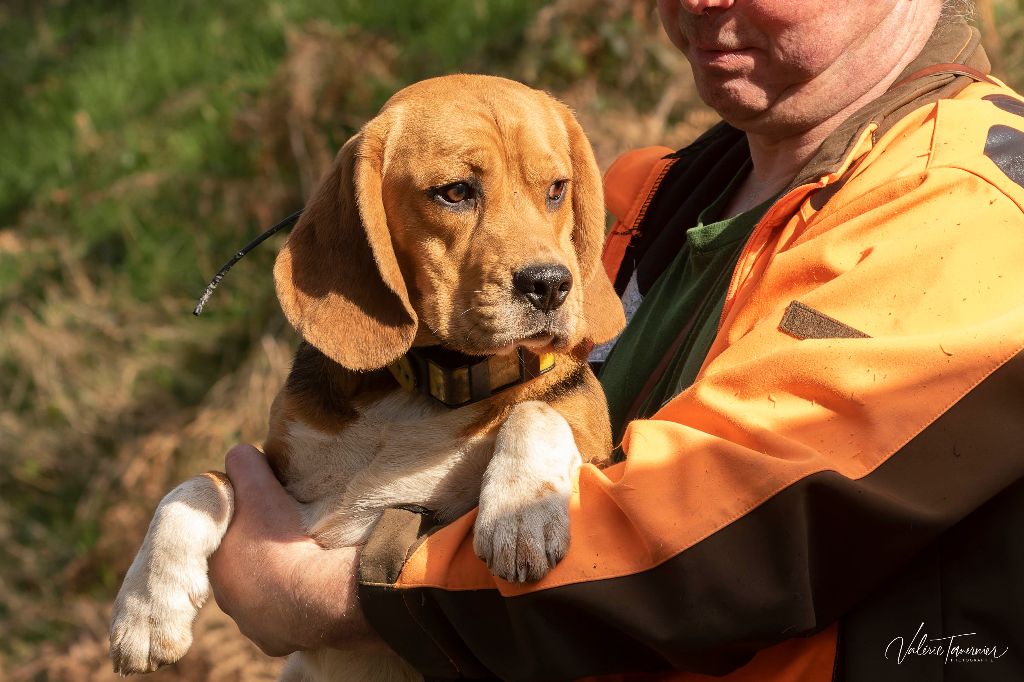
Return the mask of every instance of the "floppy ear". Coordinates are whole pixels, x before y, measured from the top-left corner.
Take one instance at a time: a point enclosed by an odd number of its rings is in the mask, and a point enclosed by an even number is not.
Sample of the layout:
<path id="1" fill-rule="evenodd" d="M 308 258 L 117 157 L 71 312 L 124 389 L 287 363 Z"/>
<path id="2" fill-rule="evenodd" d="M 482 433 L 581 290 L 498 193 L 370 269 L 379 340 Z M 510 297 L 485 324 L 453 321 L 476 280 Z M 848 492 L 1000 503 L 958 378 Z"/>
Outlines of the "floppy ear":
<path id="1" fill-rule="evenodd" d="M 419 321 L 410 304 L 407 288 L 398 266 L 386 220 L 382 197 L 383 122 L 378 119 L 369 123 L 343 146 L 275 261 L 274 274 L 277 295 L 286 317 L 307 342 L 341 365 L 352 370 L 379 369 L 404 354 L 412 344 Z"/>
<path id="2" fill-rule="evenodd" d="M 583 284 L 584 336 L 597 344 L 613 339 L 626 324 L 622 305 L 601 263 L 601 257 L 605 233 L 605 215 L 601 177 L 591 146 L 577 120 L 569 108 L 558 102 L 569 137 L 573 179 L 570 185 L 574 225 L 572 235 Z"/>

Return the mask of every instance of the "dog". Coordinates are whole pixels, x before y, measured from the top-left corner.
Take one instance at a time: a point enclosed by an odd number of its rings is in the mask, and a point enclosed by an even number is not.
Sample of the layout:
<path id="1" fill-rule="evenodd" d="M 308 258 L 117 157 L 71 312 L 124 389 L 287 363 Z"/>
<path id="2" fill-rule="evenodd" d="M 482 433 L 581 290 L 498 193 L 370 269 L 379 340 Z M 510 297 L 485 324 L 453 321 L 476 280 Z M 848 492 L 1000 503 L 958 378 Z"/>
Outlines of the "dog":
<path id="1" fill-rule="evenodd" d="M 614 338 L 625 324 L 621 304 L 600 264 L 605 221 L 600 176 L 590 145 L 570 110 L 546 93 L 497 77 L 458 75 L 422 81 L 399 91 L 340 151 L 279 254 L 274 267 L 275 286 L 284 314 L 302 337 L 290 375 L 271 408 L 265 454 L 276 475 L 297 502 L 305 529 L 325 548 L 363 544 L 382 512 L 390 507 L 414 505 L 445 524 L 478 506 L 473 547 L 497 577 L 518 582 L 541 579 L 565 554 L 569 542 L 568 503 L 580 462 L 604 463 L 612 450 L 604 393 L 585 361 L 591 346 Z M 147 672 L 180 659 L 191 645 L 191 624 L 208 595 L 207 559 L 216 550 L 233 514 L 233 491 L 225 475 L 211 472 L 182 483 L 162 500 L 116 599 L 111 628 L 111 653 L 117 673 Z M 415 671 L 394 655 L 326 650 L 293 654 L 282 680 L 419 679 Z"/>

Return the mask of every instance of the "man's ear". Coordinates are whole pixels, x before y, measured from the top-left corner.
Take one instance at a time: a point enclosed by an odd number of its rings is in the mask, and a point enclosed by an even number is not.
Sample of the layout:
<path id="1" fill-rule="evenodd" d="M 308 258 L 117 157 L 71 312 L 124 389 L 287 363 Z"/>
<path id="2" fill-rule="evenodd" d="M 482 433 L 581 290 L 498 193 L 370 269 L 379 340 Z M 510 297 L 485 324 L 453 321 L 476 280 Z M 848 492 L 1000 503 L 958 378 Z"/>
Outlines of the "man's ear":
<path id="1" fill-rule="evenodd" d="M 286 317 L 304 339 L 340 365 L 355 371 L 381 368 L 404 354 L 411 346 L 419 321 L 410 303 L 407 288 L 398 265 L 386 219 L 382 197 L 383 142 L 388 125 L 378 117 L 345 144 L 313 196 L 277 258 L 274 269 L 276 292 Z"/>
<path id="2" fill-rule="evenodd" d="M 584 337 L 598 344 L 613 339 L 626 324 L 622 305 L 601 263 L 601 256 L 605 234 L 605 214 L 601 176 L 590 144 L 576 118 L 568 107 L 556 101 L 569 136 L 572 170 L 572 181 L 570 185 L 574 226 L 572 236 L 583 284 Z"/>

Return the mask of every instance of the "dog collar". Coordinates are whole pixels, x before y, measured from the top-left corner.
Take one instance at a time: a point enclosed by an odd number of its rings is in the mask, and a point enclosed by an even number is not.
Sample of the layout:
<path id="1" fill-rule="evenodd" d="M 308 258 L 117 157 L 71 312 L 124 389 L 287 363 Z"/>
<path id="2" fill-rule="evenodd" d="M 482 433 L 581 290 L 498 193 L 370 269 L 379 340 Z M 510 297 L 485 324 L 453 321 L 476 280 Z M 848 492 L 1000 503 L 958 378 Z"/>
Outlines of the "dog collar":
<path id="1" fill-rule="evenodd" d="M 537 354 L 519 347 L 516 353 L 483 357 L 467 355 L 438 346 L 413 348 L 404 356 L 388 365 L 388 369 L 402 387 L 409 391 L 421 392 L 431 396 L 449 408 L 460 407 L 483 400 L 495 394 L 534 379 L 551 370 L 555 364 L 554 353 Z"/>

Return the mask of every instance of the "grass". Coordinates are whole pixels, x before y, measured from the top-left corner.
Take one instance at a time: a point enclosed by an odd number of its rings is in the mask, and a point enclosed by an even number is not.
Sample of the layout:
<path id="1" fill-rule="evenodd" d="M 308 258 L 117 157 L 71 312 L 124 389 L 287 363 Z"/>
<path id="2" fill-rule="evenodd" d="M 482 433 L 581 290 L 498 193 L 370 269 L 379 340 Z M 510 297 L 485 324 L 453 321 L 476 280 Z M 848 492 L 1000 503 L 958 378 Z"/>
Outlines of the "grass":
<path id="1" fill-rule="evenodd" d="M 179 479 L 217 465 L 231 442 L 262 439 L 269 403 L 282 381 L 295 339 L 278 312 L 268 272 L 280 238 L 259 249 L 234 269 L 199 321 L 189 315 L 194 299 L 223 260 L 267 225 L 298 208 L 337 149 L 396 89 L 413 80 L 460 70 L 509 75 L 566 91 L 572 83 L 590 83 L 575 95 L 579 108 L 606 113 L 620 83 L 609 81 L 617 66 L 650 52 L 656 23 L 649 7 L 637 0 L 543 3 L 539 0 L 458 0 L 381 3 L 347 0 L 243 1 L 14 0 L 0 8 L 0 220 L 0 678 L 79 680 L 111 677 L 104 653 L 107 610 L 158 499 Z M 157 676 L 166 679 L 257 679 L 274 671 L 218 615 L 203 615 L 191 660 Z M 647 120 L 622 103 L 616 138 L 606 153 L 648 132 Z M 639 51 L 607 54 L 609 43 L 643 35 Z M 657 63 L 642 83 L 668 79 L 669 68 Z M 242 653 L 230 665 L 221 659 L 227 639 Z"/>
<path id="2" fill-rule="evenodd" d="M 143 2 L 26 4 L 18 11 L 7 9 L 0 32 L 10 56 L 0 86 L 3 101 L 15 103 L 0 112 L 0 141 L 7 152 L 0 166 L 0 221 L 10 224 L 27 211 L 39 210 L 59 220 L 35 220 L 22 226 L 24 238 L 65 237 L 68 226 L 75 230 L 74 257 L 81 258 L 91 274 L 110 268 L 125 276 L 117 284 L 145 302 L 174 290 L 190 297 L 209 270 L 209 260 L 231 252 L 240 239 L 258 229 L 253 216 L 231 216 L 215 210 L 197 217 L 197 206 L 217 199 L 218 183 L 251 177 L 260 141 L 233 136 L 230 129 L 241 106 L 260 95 L 287 51 L 286 29 L 315 18 L 338 26 L 359 25 L 403 46 L 399 82 L 454 70 L 464 64 L 480 63 L 510 51 L 538 3 L 522 0 L 484 3 L 471 1 L 402 3 L 328 2 Z M 6 256 L 2 262 L 4 299 L 39 299 L 39 282 L 59 277 L 57 264 L 45 259 L 27 262 Z M 374 105 L 379 105 L 391 90 L 382 88 Z"/>
<path id="3" fill-rule="evenodd" d="M 190 319 L 191 302 L 220 262 L 272 218 L 302 204 L 296 176 L 266 178 L 260 161 L 266 147 L 240 120 L 260 108 L 289 49 L 289 35 L 315 19 L 344 33 L 346 26 L 363 26 L 405 46 L 396 74 L 348 112 L 356 121 L 366 118 L 400 82 L 481 60 L 484 47 L 511 50 L 538 4 L 527 2 L 419 2 L 411 12 L 396 3 L 330 2 L 141 2 L 14 3 L 0 12 L 0 39 L 6 47 L 0 72 L 0 122 L 0 235 L 0 315 L 4 331 L 0 346 L 2 418 L 0 422 L 0 517 L 11 524 L 0 553 L 0 593 L 18 594 L 15 600 L 0 599 L 0 652 L 21 660 L 30 658 L 37 644 L 66 637 L 77 624 L 57 610 L 11 607 L 50 603 L 79 594 L 111 595 L 123 566 L 96 555 L 105 513 L 132 493 L 118 488 L 128 445 L 168 425 L 187 425 L 219 376 L 234 375 L 266 338 L 292 341 L 278 315 L 267 273 L 274 248 L 264 248 L 235 271 L 200 322 Z M 219 440 L 258 439 L 261 426 L 229 429 Z M 285 185 L 270 198 L 259 190 L 271 180 Z M 224 446 L 217 441 L 205 455 L 213 464 Z M 355 125 L 337 131 L 330 143 L 339 144 Z M 177 471 L 156 472 L 161 485 Z"/>
<path id="4" fill-rule="evenodd" d="M 457 71 L 505 74 L 554 91 L 577 109 L 604 165 L 624 148 L 659 142 L 681 145 L 714 120 L 695 98 L 680 58 L 662 37 L 651 4 L 643 0 L 425 0 L 389 3 L 360 0 L 179 0 L 14 0 L 0 5 L 0 315 L 0 680 L 114 679 L 105 658 L 108 607 L 157 501 L 176 481 L 219 463 L 226 447 L 239 440 L 260 442 L 268 407 L 286 371 L 295 339 L 277 309 L 268 272 L 280 237 L 257 250 L 233 270 L 198 321 L 190 315 L 193 302 L 220 263 L 263 228 L 299 207 L 341 143 L 399 87 L 424 77 Z M 201 615 L 194 652 L 157 679 L 271 679 L 276 667 L 259 656 L 213 608 Z M 1007 57 L 1000 65 L 1019 86 L 1024 78 L 1020 11 L 1007 1 L 994 6 Z"/>

